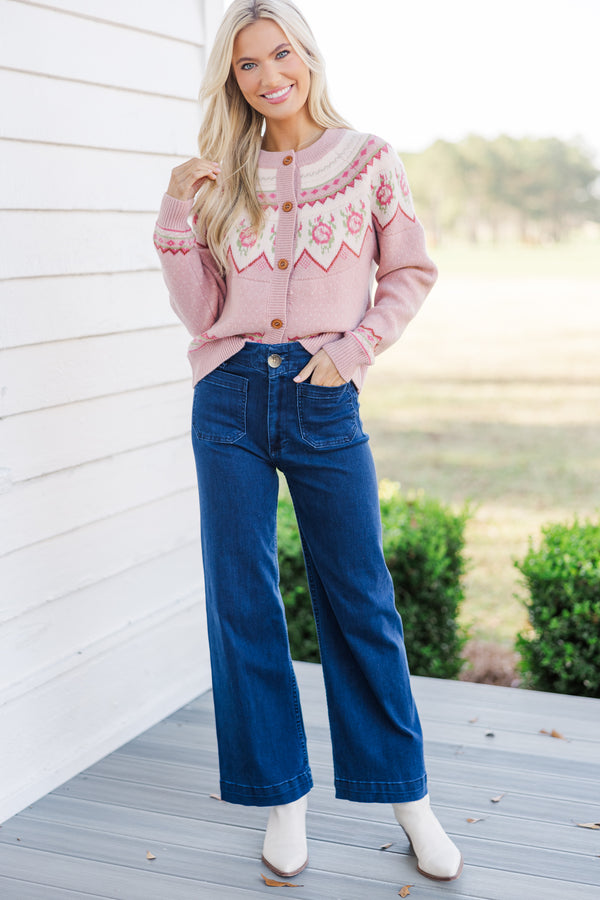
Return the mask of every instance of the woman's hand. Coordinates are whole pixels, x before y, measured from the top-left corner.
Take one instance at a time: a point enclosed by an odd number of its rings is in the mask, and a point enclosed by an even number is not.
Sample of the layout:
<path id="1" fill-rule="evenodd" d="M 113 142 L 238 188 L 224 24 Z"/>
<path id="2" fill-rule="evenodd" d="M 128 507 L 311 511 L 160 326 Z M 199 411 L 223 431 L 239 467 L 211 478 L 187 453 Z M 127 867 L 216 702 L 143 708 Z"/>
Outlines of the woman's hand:
<path id="1" fill-rule="evenodd" d="M 193 199 L 199 188 L 202 181 L 206 178 L 216 180 L 221 171 L 218 163 L 197 158 L 193 158 L 173 169 L 167 192 L 170 196 L 180 200 L 186 200 Z"/>
<path id="2" fill-rule="evenodd" d="M 345 383 L 332 360 L 325 350 L 320 349 L 293 380 L 298 384 L 309 379 L 311 384 L 332 387 L 339 386 Z"/>

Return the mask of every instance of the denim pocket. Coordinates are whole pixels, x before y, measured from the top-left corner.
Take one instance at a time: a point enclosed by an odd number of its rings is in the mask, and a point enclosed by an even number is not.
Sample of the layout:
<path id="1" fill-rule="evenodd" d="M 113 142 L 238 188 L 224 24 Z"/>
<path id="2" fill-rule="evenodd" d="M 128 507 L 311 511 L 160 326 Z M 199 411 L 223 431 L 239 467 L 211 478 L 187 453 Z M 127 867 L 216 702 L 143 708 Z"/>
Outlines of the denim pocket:
<path id="1" fill-rule="evenodd" d="M 304 382 L 297 385 L 297 404 L 300 432 L 304 441 L 314 448 L 330 448 L 347 444 L 353 440 L 360 426 L 356 393 L 352 384 L 347 383 L 334 387 L 326 387 Z"/>
<path id="2" fill-rule="evenodd" d="M 197 438 L 204 440 L 225 443 L 233 443 L 241 439 L 246 433 L 246 420 L 248 385 L 248 379 L 242 376 L 220 370 L 213 370 L 195 385 L 192 413 L 192 427 Z"/>

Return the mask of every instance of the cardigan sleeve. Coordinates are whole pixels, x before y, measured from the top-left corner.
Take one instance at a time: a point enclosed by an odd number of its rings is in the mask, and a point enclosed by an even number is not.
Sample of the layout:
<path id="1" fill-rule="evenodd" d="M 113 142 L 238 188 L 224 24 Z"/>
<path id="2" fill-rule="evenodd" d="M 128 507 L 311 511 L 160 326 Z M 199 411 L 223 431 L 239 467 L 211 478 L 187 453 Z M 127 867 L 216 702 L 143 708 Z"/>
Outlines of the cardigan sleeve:
<path id="1" fill-rule="evenodd" d="M 437 268 L 427 254 L 424 231 L 414 212 L 411 195 L 403 165 L 393 149 L 386 144 L 378 161 L 372 170 L 370 188 L 372 221 L 377 242 L 377 252 L 375 257 L 377 286 L 373 302 L 356 328 L 324 346 L 343 379 L 349 381 L 358 365 L 373 365 L 376 356 L 397 341 L 410 321 L 417 313 L 437 279 Z"/>
<path id="2" fill-rule="evenodd" d="M 198 241 L 188 222 L 194 200 L 183 201 L 164 194 L 154 233 L 154 243 L 160 259 L 164 278 L 169 292 L 171 306 L 193 337 L 199 336 L 213 325 L 222 311 L 226 292 L 226 283 L 209 249 Z"/>

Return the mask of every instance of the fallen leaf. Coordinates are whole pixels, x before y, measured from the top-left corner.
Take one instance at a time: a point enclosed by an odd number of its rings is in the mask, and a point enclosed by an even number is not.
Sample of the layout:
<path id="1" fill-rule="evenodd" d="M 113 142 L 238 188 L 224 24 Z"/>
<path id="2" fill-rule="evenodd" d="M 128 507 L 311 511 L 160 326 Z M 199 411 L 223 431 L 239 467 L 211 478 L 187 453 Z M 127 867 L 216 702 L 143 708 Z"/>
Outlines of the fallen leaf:
<path id="1" fill-rule="evenodd" d="M 155 857 L 150 851 L 147 851 L 146 857 L 148 860 L 152 860 L 156 859 L 156 855 Z"/>
<path id="2" fill-rule="evenodd" d="M 491 802 L 496 803 L 500 802 L 501 800 L 505 795 L 505 793 L 501 793 L 501 794 L 491 798 Z"/>
<path id="3" fill-rule="evenodd" d="M 479 717 L 478 716 L 474 716 L 476 717 L 469 719 L 469 723 L 475 723 L 478 721 Z"/>
<path id="4" fill-rule="evenodd" d="M 303 885 L 298 884 L 294 884 L 290 882 L 282 882 L 267 878 L 261 873 L 261 876 L 267 886 L 278 887 L 302 887 Z"/>
<path id="5" fill-rule="evenodd" d="M 548 731 L 545 729 L 541 729 L 539 733 L 544 734 L 558 739 L 567 740 L 561 733 L 554 729 Z"/>
<path id="6" fill-rule="evenodd" d="M 217 794 L 213 794 L 210 794 L 210 798 L 218 801 L 223 802 L 221 797 Z"/>
<path id="7" fill-rule="evenodd" d="M 594 830 L 600 829 L 600 823 L 577 823 L 577 827 L 580 827 L 590 829 L 596 829 Z"/>
<path id="8" fill-rule="evenodd" d="M 468 818 L 465 820 L 469 823 L 474 823 L 484 820 L 481 818 Z"/>
<path id="9" fill-rule="evenodd" d="M 402 887 L 398 893 L 401 898 L 405 898 L 410 895 L 410 890 L 408 889 L 414 885 L 406 885 Z"/>
<path id="10" fill-rule="evenodd" d="M 389 842 L 379 847 L 380 850 L 385 850 L 389 849 L 392 845 L 392 842 Z"/>

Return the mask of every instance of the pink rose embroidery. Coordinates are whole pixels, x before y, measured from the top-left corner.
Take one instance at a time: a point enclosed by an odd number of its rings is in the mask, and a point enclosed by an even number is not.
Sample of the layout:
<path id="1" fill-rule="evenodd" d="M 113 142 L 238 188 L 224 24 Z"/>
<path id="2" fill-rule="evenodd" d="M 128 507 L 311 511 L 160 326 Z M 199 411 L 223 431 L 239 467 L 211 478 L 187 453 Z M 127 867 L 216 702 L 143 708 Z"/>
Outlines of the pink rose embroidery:
<path id="1" fill-rule="evenodd" d="M 377 203 L 382 209 L 390 205 L 393 199 L 393 190 L 390 184 L 381 175 L 381 183 L 377 190 L 376 195 Z"/>
<path id="2" fill-rule="evenodd" d="M 347 226 L 350 233 L 355 235 L 361 232 L 363 221 L 363 217 L 359 212 L 353 211 L 348 217 L 347 222 Z"/>
<path id="3" fill-rule="evenodd" d="M 331 226 L 326 223 L 321 222 L 313 227 L 312 238 L 318 244 L 326 244 L 333 238 L 333 232 Z"/>
<path id="4" fill-rule="evenodd" d="M 309 243 L 318 246 L 323 254 L 332 247 L 335 239 L 334 231 L 336 227 L 335 218 L 332 213 L 329 218 L 329 222 L 324 222 L 322 216 L 318 216 L 316 220 L 310 220 L 308 224 Z"/>
<path id="5" fill-rule="evenodd" d="M 355 209 L 352 203 L 348 204 L 347 208 L 341 211 L 341 216 L 344 222 L 346 233 L 353 236 L 359 235 L 363 229 L 365 216 L 363 215 L 366 208 L 364 201 L 361 201 L 361 206 L 362 212 Z"/>
<path id="6" fill-rule="evenodd" d="M 240 242 L 242 246 L 248 249 L 253 247 L 256 243 L 257 237 L 256 233 L 252 227 L 248 226 L 241 231 L 240 236 Z"/>

